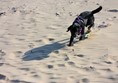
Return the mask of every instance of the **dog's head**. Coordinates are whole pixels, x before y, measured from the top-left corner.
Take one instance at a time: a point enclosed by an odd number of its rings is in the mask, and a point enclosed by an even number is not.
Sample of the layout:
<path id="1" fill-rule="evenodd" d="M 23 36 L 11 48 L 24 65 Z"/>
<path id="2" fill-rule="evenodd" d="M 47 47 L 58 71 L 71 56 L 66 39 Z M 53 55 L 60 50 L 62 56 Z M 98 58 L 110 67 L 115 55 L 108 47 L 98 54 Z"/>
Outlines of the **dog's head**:
<path id="1" fill-rule="evenodd" d="M 75 28 L 77 34 L 81 34 L 82 28 L 79 23 L 74 23 L 73 26 L 73 28 Z"/>
<path id="2" fill-rule="evenodd" d="M 75 23 L 69 27 L 67 31 L 68 32 L 69 31 L 74 34 L 76 35 L 80 35 L 82 31 L 82 27 L 77 23 Z"/>

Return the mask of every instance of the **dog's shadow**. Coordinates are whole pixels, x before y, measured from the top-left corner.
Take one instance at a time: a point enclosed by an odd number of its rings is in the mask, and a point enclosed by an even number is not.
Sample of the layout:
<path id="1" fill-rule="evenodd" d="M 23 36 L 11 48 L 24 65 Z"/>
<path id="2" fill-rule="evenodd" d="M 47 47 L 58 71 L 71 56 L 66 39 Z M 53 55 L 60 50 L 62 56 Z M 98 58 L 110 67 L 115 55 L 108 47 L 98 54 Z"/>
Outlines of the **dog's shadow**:
<path id="1" fill-rule="evenodd" d="M 23 57 L 22 58 L 24 61 L 31 61 L 31 60 L 41 60 L 46 58 L 48 58 L 50 53 L 56 50 L 58 50 L 62 48 L 65 47 L 65 44 L 68 42 L 65 42 L 66 40 L 68 40 L 68 39 L 61 40 L 62 41 L 55 42 L 51 44 L 48 44 L 40 47 L 34 48 L 24 53 Z M 63 43 L 60 43 L 60 42 L 63 42 Z M 64 42 L 63 41 L 64 41 Z"/>

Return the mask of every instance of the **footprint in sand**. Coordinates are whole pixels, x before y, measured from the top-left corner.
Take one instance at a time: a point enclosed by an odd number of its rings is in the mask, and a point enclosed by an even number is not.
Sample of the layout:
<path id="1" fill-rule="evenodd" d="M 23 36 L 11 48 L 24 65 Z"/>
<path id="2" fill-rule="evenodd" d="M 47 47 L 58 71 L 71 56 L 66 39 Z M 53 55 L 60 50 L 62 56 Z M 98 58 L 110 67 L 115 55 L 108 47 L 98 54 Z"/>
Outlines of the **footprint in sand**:
<path id="1" fill-rule="evenodd" d="M 0 80 L 5 80 L 7 77 L 5 75 L 1 74 L 0 75 Z"/>
<path id="2" fill-rule="evenodd" d="M 57 77 L 52 76 L 52 77 L 49 78 L 52 79 L 60 79 L 60 77 L 55 76 Z"/>
<path id="3" fill-rule="evenodd" d="M 14 52 L 9 54 L 8 58 L 11 60 L 16 60 L 17 57 L 17 61 L 21 59 L 23 52 L 21 51 L 14 51 Z M 12 57 L 11 58 L 11 56 L 12 56 Z"/>
<path id="4" fill-rule="evenodd" d="M 58 83 L 58 81 L 58 80 L 62 80 L 63 79 L 60 75 L 60 74 L 55 75 L 54 73 L 53 75 L 52 75 L 49 77 L 50 81 L 49 83 Z M 59 82 L 59 83 L 63 83 L 64 82 Z"/>
<path id="5" fill-rule="evenodd" d="M 53 53 L 58 54 L 59 54 L 59 51 L 58 50 L 54 50 Z"/>
<path id="6" fill-rule="evenodd" d="M 3 66 L 4 64 L 5 63 L 0 63 L 0 66 Z"/>
<path id="7" fill-rule="evenodd" d="M 1 12 L 0 15 L 1 16 L 6 14 L 6 12 Z"/>
<path id="8" fill-rule="evenodd" d="M 95 71 L 96 70 L 95 67 L 90 66 L 88 67 L 83 67 L 81 68 L 87 71 Z"/>
<path id="9" fill-rule="evenodd" d="M 42 42 L 42 40 L 34 40 L 34 42 Z"/>
<path id="10" fill-rule="evenodd" d="M 27 68 L 19 68 L 20 70 L 29 71 L 31 69 Z"/>
<path id="11" fill-rule="evenodd" d="M 112 25 L 112 23 L 110 23 L 102 22 L 99 26 L 98 24 L 98 28 L 106 28 Z M 111 20 L 113 19 L 107 18 L 107 20 Z"/>
<path id="12" fill-rule="evenodd" d="M 12 12 L 13 13 L 17 12 L 17 8 L 15 7 L 13 7 L 11 8 Z"/>
<path id="13" fill-rule="evenodd" d="M 71 66 L 75 66 L 75 63 L 71 61 L 70 61 L 67 63 Z"/>
<path id="14" fill-rule="evenodd" d="M 34 75 L 33 76 L 33 77 L 38 78 L 40 78 L 40 76 L 36 74 Z"/>
<path id="15" fill-rule="evenodd" d="M 60 67 L 65 67 L 65 64 L 57 64 L 59 68 Z"/>
<path id="16" fill-rule="evenodd" d="M 40 78 L 41 77 L 37 74 L 38 73 L 33 71 L 29 73 L 33 76 L 32 77 L 36 78 Z"/>
<path id="17" fill-rule="evenodd" d="M 0 50 L 0 65 L 1 67 L 4 63 L 2 62 L 6 59 L 3 57 L 7 54 L 2 50 Z"/>
<path id="18" fill-rule="evenodd" d="M 76 83 L 80 83 L 80 80 L 77 80 Z"/>
<path id="19" fill-rule="evenodd" d="M 13 53 L 17 56 L 15 57 L 21 57 L 23 53 L 22 51 L 16 51 Z"/>
<path id="20" fill-rule="evenodd" d="M 82 81 L 82 83 L 90 83 L 89 79 L 85 78 L 83 78 Z"/>
<path id="21" fill-rule="evenodd" d="M 118 78 L 115 78 L 115 77 L 111 75 L 112 76 L 108 76 L 108 79 L 112 80 L 116 80 Z"/>
<path id="22" fill-rule="evenodd" d="M 19 41 L 25 41 L 25 39 L 21 38 L 15 38 Z"/>
<path id="23" fill-rule="evenodd" d="M 46 38 L 41 39 L 40 43 L 41 42 L 42 42 L 46 44 L 49 44 L 50 42 L 54 42 L 55 38 L 48 36 L 44 37 Z"/>
<path id="24" fill-rule="evenodd" d="M 86 55 L 80 54 L 74 56 L 83 57 Z"/>
<path id="25" fill-rule="evenodd" d="M 108 61 L 103 61 L 107 64 L 112 64 L 112 62 Z"/>
<path id="26" fill-rule="evenodd" d="M 58 49 L 56 54 L 59 54 L 60 57 L 61 55 L 62 59 L 62 60 L 66 61 L 70 60 L 67 54 L 63 53 L 62 52 L 62 55 L 60 51 L 60 55 Z"/>
<path id="27" fill-rule="evenodd" d="M 14 83 L 31 83 L 33 82 L 29 82 L 20 80 L 12 80 L 9 82 Z"/>
<path id="28" fill-rule="evenodd" d="M 0 50 L 0 59 L 2 59 L 5 54 L 6 56 L 6 53 L 2 50 Z"/>
<path id="29" fill-rule="evenodd" d="M 69 58 L 66 54 L 62 57 L 64 57 L 64 61 L 66 61 L 71 60 Z"/>
<path id="30" fill-rule="evenodd" d="M 56 82 L 48 82 L 51 83 L 58 83 Z"/>
<path id="31" fill-rule="evenodd" d="M 29 43 L 28 47 L 29 46 L 31 48 L 33 48 L 35 45 L 33 43 Z"/>
<path id="32" fill-rule="evenodd" d="M 112 12 L 117 13 L 118 11 L 117 9 L 110 9 L 112 10 L 108 10 L 108 12 Z"/>
<path id="33" fill-rule="evenodd" d="M 52 65 L 47 65 L 47 68 L 51 69 L 55 67 Z"/>
<path id="34" fill-rule="evenodd" d="M 109 68 L 104 68 L 106 69 L 101 69 L 101 70 L 109 72 L 111 72 L 113 71 Z"/>
<path id="35" fill-rule="evenodd" d="M 52 38 L 48 38 L 49 41 L 54 41 L 56 39 Z"/>

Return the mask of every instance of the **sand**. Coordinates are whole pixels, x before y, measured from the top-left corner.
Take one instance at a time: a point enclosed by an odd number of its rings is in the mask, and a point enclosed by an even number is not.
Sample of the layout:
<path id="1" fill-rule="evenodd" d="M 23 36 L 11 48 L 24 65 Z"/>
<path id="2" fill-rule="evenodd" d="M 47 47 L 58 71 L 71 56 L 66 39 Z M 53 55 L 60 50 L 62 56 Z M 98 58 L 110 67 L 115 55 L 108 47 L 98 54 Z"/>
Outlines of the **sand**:
<path id="1" fill-rule="evenodd" d="M 11 0 L 13 1 L 5 0 L 0 0 L 0 58 L 0 83 L 118 83 L 118 27 L 117 29 L 118 23 L 118 0 L 49 0 Z M 103 10 L 95 15 L 95 25 L 92 29 L 92 31 L 88 39 L 81 41 L 75 40 L 76 43 L 71 47 L 66 46 L 69 43 L 70 33 L 66 31 L 68 27 L 73 21 L 81 12 L 96 9 L 99 5 L 103 5 Z"/>

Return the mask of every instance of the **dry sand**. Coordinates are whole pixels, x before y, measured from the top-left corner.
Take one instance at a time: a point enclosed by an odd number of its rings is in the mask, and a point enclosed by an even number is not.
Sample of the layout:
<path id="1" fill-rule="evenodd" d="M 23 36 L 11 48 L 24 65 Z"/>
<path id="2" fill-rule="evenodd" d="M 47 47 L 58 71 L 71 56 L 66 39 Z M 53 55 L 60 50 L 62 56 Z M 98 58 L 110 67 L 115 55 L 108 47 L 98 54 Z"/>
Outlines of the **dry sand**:
<path id="1" fill-rule="evenodd" d="M 13 1 L 5 0 L 0 0 L 0 83 L 118 83 L 118 26 L 118 0 L 11 0 Z M 96 9 L 99 5 L 103 5 L 103 10 L 95 15 L 96 20 L 95 21 L 95 25 L 88 39 L 75 43 L 73 47 L 68 47 L 67 45 L 69 41 L 70 33 L 66 32 L 67 28 L 73 21 L 77 15 L 84 11 Z"/>

